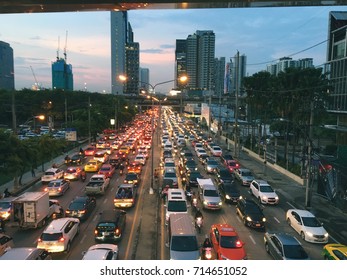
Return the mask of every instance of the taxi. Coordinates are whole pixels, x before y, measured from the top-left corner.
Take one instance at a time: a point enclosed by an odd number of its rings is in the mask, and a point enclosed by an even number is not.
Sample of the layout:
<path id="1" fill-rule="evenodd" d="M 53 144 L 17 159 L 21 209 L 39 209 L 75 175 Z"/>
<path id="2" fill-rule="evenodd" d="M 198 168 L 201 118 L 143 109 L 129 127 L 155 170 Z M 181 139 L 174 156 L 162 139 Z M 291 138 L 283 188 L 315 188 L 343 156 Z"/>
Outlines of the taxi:
<path id="1" fill-rule="evenodd" d="M 247 258 L 246 252 L 244 246 L 244 242 L 241 241 L 235 229 L 231 225 L 227 224 L 213 224 L 210 229 L 210 239 L 214 250 L 218 260 L 246 260 Z"/>
<path id="2" fill-rule="evenodd" d="M 130 150 L 130 147 L 128 146 L 121 146 L 119 150 L 119 154 L 129 154 Z"/>
<path id="3" fill-rule="evenodd" d="M 81 167 L 77 167 L 71 166 L 67 168 L 64 173 L 64 179 L 67 180 L 77 180 L 81 177 L 80 176 L 82 169 Z"/>
<path id="4" fill-rule="evenodd" d="M 141 174 L 142 169 L 142 165 L 139 163 L 135 162 L 131 162 L 128 166 L 127 169 L 129 174 L 130 173 L 134 173 Z"/>
<path id="5" fill-rule="evenodd" d="M 103 164 L 102 162 L 97 160 L 92 159 L 88 161 L 84 167 L 85 172 L 98 172 Z"/>
<path id="6" fill-rule="evenodd" d="M 329 260 L 347 260 L 347 246 L 342 244 L 338 244 L 334 243 L 336 244 L 328 244 L 323 247 L 322 255 L 324 259 Z"/>

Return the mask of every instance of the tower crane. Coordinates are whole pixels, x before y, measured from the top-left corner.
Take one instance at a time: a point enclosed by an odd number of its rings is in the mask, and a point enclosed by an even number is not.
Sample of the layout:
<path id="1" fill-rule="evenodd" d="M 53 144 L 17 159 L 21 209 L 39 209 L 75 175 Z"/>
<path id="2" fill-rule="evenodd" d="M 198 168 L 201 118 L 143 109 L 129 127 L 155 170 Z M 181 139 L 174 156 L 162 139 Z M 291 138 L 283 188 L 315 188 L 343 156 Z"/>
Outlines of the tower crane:
<path id="1" fill-rule="evenodd" d="M 40 90 L 40 85 L 37 80 L 36 76 L 32 67 L 31 65 L 30 68 L 33 75 L 35 81 L 35 85 L 33 87 L 34 90 Z"/>
<path id="2" fill-rule="evenodd" d="M 67 41 L 68 31 L 66 31 L 65 45 L 64 48 L 64 55 L 65 63 L 67 60 L 67 54 L 66 50 L 67 46 Z"/>

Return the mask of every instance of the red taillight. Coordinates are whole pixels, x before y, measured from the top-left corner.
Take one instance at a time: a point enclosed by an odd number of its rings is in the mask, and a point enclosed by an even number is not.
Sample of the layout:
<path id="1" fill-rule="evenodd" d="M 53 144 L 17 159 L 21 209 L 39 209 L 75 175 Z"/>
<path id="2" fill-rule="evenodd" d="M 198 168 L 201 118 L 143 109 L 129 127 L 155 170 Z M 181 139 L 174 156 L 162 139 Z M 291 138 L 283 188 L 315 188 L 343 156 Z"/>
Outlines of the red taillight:
<path id="1" fill-rule="evenodd" d="M 59 242 L 64 242 L 65 239 L 62 237 L 59 239 Z"/>
<path id="2" fill-rule="evenodd" d="M 62 189 L 60 186 L 58 189 L 59 192 L 63 190 Z"/>
<path id="3" fill-rule="evenodd" d="M 82 213 L 80 214 L 85 214 L 86 210 L 82 210 L 78 212 Z"/>
<path id="4" fill-rule="evenodd" d="M 41 242 L 43 240 L 40 238 L 39 237 L 38 242 Z"/>
<path id="5" fill-rule="evenodd" d="M 47 186 L 44 190 L 45 191 L 47 192 L 48 190 Z"/>
<path id="6" fill-rule="evenodd" d="M 238 248 L 242 247 L 242 243 L 239 239 L 237 242 L 236 240 L 236 247 Z"/>
<path id="7" fill-rule="evenodd" d="M 115 235 L 118 235 L 116 236 L 120 235 L 120 229 L 117 228 L 115 231 Z"/>
<path id="8" fill-rule="evenodd" d="M 94 233 L 96 236 L 98 234 L 98 230 L 95 230 Z"/>

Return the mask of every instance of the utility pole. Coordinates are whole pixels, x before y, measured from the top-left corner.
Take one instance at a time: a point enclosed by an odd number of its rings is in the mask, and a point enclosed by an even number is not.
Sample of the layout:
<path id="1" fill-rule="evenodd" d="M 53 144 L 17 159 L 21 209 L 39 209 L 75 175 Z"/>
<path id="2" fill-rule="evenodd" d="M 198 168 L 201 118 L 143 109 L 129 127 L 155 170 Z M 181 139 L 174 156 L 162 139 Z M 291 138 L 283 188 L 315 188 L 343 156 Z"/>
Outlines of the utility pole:
<path id="1" fill-rule="evenodd" d="M 91 121 L 90 106 L 91 106 L 90 101 L 90 95 L 88 98 L 88 142 L 90 145 L 91 141 Z"/>
<path id="2" fill-rule="evenodd" d="M 239 51 L 237 51 L 235 67 L 235 109 L 234 115 L 235 133 L 234 152 L 236 158 L 238 158 L 238 116 L 238 104 L 239 86 Z"/>
<path id="3" fill-rule="evenodd" d="M 310 116 L 309 125 L 308 146 L 308 157 L 307 172 L 306 170 L 307 175 L 306 188 L 305 202 L 305 206 L 310 209 L 311 205 L 312 189 L 314 181 L 314 175 L 312 163 L 312 145 L 313 129 L 314 109 L 314 101 L 311 101 L 310 106 Z"/>

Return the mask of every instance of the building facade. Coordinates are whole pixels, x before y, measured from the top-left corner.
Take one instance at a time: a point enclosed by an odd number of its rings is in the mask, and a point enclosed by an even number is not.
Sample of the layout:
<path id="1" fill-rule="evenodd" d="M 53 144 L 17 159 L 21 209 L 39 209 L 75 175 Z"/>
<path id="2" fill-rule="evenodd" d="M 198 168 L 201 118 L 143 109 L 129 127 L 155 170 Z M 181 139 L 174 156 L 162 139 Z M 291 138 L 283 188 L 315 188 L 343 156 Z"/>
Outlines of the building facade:
<path id="1" fill-rule="evenodd" d="M 175 59 L 175 88 L 180 90 L 182 86 L 178 81 L 181 76 L 187 75 L 186 56 L 187 58 L 187 40 L 183 39 L 178 39 L 176 40 Z"/>
<path id="2" fill-rule="evenodd" d="M 8 43 L 1 41 L 0 42 L 0 89 L 11 90 L 15 90 L 14 71 L 14 64 L 13 51 L 12 47 Z"/>
<path id="3" fill-rule="evenodd" d="M 144 89 L 147 93 L 148 92 L 150 88 L 149 84 L 150 82 L 149 78 L 150 74 L 150 72 L 148 68 L 141 68 L 140 66 L 140 83 L 139 81 L 140 86 L 140 90 Z"/>
<path id="4" fill-rule="evenodd" d="M 73 77 L 72 66 L 71 64 L 67 64 L 65 59 L 63 58 L 57 58 L 57 60 L 56 61 L 52 63 L 52 89 L 54 90 L 56 89 L 73 91 Z"/>

